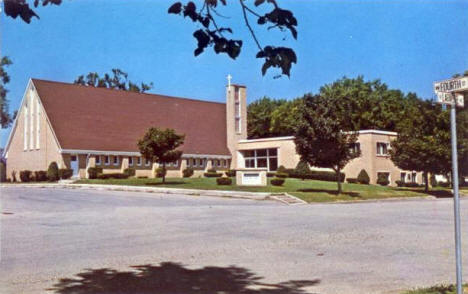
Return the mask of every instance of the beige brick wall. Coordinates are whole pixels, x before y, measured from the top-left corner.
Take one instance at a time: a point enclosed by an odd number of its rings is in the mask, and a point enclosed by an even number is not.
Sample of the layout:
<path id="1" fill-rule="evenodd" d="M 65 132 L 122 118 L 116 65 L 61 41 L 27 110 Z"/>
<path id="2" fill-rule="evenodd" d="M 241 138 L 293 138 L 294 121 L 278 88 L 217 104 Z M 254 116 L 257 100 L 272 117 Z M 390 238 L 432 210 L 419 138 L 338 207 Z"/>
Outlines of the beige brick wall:
<path id="1" fill-rule="evenodd" d="M 36 148 L 36 132 L 34 131 L 33 149 L 29 148 L 29 143 L 27 150 L 24 150 L 24 127 L 25 103 L 37 105 L 37 93 L 28 89 L 24 98 L 28 100 L 23 102 L 22 107 L 19 109 L 15 127 L 12 131 L 10 142 L 7 152 L 7 177 L 11 179 L 13 170 L 16 172 L 16 179 L 19 180 L 19 171 L 26 170 L 36 171 L 41 170 L 46 170 L 51 162 L 56 161 L 60 168 L 65 168 L 65 163 L 62 156 L 59 152 L 59 148 L 49 124 L 46 118 L 45 112 L 40 102 L 40 120 L 39 124 L 40 128 L 39 149 Z M 36 130 L 37 119 L 28 121 L 33 124 L 33 130 Z"/>

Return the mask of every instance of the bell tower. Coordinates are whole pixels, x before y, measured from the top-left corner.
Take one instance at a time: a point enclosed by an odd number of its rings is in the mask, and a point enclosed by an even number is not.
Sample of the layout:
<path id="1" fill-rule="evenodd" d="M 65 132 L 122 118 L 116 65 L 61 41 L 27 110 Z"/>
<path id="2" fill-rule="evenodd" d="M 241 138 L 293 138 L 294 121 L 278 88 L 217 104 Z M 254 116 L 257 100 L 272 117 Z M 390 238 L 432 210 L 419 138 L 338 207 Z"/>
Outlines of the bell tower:
<path id="1" fill-rule="evenodd" d="M 246 93 L 246 87 L 242 85 L 232 84 L 231 82 L 232 76 L 227 75 L 228 83 L 226 90 L 226 114 L 227 124 L 226 122 L 227 130 L 227 146 L 232 155 L 231 168 L 237 160 L 237 142 L 240 140 L 247 139 L 247 116 Z"/>

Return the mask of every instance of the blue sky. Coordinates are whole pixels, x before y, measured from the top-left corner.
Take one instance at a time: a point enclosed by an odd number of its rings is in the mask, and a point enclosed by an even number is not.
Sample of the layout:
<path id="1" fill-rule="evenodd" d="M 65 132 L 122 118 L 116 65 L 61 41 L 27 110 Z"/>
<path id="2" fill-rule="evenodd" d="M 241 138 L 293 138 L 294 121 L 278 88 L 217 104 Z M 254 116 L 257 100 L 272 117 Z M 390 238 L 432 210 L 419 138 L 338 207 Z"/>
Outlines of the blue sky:
<path id="1" fill-rule="evenodd" d="M 0 54 L 9 56 L 15 64 L 7 68 L 12 80 L 8 85 L 11 112 L 18 108 L 29 77 L 68 82 L 72 82 L 79 75 L 94 71 L 105 73 L 116 67 L 128 72 L 130 80 L 154 83 L 153 93 L 217 101 L 223 101 L 227 74 L 233 75 L 233 82 L 246 85 L 249 103 L 264 96 L 290 99 L 311 92 L 317 92 L 320 86 L 344 76 L 353 77 L 361 74 L 367 79 L 380 79 L 391 87 L 413 92 L 424 98 L 433 98 L 432 83 L 468 69 L 468 1 L 424 1 L 410 0 L 406 1 L 300 0 L 277 0 L 281 7 L 292 10 L 298 20 L 298 41 L 286 33 L 255 28 L 262 45 L 269 44 L 294 47 L 299 63 L 293 67 L 290 78 L 274 79 L 274 70 L 262 77 L 260 70 L 263 61 L 255 59 L 256 48 L 241 20 L 240 8 L 237 1 L 228 1 L 230 6 L 219 8 L 220 13 L 230 18 L 219 20 L 222 24 L 233 28 L 235 37 L 244 40 L 243 50 L 235 62 L 224 55 L 217 55 L 210 49 L 196 59 L 193 54 L 197 41 L 191 36 L 197 25 L 181 17 L 167 14 L 167 8 L 175 1 L 137 0 L 64 0 L 63 5 L 36 9 L 41 19 L 33 19 L 29 25 L 1 14 L 0 19 L 1 41 Z M 0 130 L 0 146 L 4 146 L 10 129 Z"/>

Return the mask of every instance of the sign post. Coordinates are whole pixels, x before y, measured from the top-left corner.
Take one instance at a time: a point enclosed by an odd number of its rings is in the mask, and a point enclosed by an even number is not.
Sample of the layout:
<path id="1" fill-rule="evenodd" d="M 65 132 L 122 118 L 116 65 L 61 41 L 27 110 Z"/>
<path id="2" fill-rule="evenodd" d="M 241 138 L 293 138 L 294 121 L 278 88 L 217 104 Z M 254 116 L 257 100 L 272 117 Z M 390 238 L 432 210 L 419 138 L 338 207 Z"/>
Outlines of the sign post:
<path id="1" fill-rule="evenodd" d="M 456 264 L 456 282 L 457 294 L 463 294 L 462 285 L 462 268 L 461 245 L 461 230 L 459 190 L 458 175 L 457 141 L 456 124 L 456 107 L 464 107 L 464 97 L 463 92 L 468 91 L 468 77 L 462 77 L 434 83 L 434 89 L 438 98 L 438 103 L 450 105 L 451 138 L 452 156 L 452 176 L 454 207 L 455 229 L 455 242 Z"/>

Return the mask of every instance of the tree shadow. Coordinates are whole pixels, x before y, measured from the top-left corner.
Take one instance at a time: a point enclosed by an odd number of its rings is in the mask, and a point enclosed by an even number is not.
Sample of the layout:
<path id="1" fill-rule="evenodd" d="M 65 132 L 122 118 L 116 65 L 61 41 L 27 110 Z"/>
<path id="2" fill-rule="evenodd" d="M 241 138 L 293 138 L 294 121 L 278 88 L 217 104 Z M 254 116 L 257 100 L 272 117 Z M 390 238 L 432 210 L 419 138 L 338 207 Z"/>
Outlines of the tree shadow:
<path id="1" fill-rule="evenodd" d="M 434 196 L 437 198 L 452 198 L 453 196 L 452 192 L 449 190 L 430 190 L 427 192 L 426 192 L 422 189 L 418 188 L 420 189 L 414 188 L 416 189 L 400 188 L 395 188 L 395 190 L 400 191 L 410 191 L 422 193 L 429 195 Z"/>
<path id="2" fill-rule="evenodd" d="M 95 269 L 87 269 L 72 278 L 61 278 L 50 290 L 58 294 L 128 294 L 132 293 L 145 294 L 208 294 L 212 293 L 235 294 L 297 294 L 308 293 L 303 288 L 318 284 L 321 280 L 293 280 L 274 284 L 262 283 L 261 277 L 244 268 L 234 266 L 220 267 L 211 266 L 198 269 L 189 269 L 178 263 L 165 262 L 158 265 L 146 265 L 132 266 L 133 270 L 129 271 L 119 271 L 107 268 Z"/>
<path id="3" fill-rule="evenodd" d="M 145 185 L 151 186 L 168 185 L 181 185 L 185 184 L 184 182 L 176 181 L 166 181 L 165 183 L 159 182 L 155 182 L 145 183 Z"/>
<path id="4" fill-rule="evenodd" d="M 305 188 L 303 189 L 299 189 L 296 191 L 301 192 L 310 192 L 321 193 L 319 192 L 327 193 L 333 195 L 338 195 L 338 192 L 334 190 L 319 189 L 309 188 Z M 342 195 L 346 195 L 352 197 L 362 198 L 359 193 L 355 192 L 343 192 L 343 191 L 339 194 Z"/>

